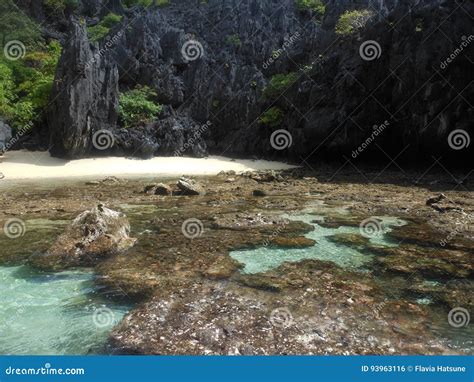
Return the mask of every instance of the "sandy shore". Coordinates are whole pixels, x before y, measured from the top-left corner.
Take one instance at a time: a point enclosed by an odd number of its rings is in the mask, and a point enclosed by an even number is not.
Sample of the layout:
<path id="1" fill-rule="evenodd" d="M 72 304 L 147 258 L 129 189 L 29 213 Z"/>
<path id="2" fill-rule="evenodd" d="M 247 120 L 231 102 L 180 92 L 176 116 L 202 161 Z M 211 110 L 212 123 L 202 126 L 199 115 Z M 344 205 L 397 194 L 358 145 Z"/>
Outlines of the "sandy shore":
<path id="1" fill-rule="evenodd" d="M 184 175 L 204 176 L 215 175 L 221 171 L 228 171 L 233 170 L 237 172 L 244 171 L 273 170 L 286 169 L 296 167 L 285 163 L 259 160 L 234 160 L 225 157 L 213 156 L 204 159 L 181 157 L 157 157 L 150 160 L 142 160 L 119 157 L 93 158 L 70 161 L 51 157 L 47 152 L 10 151 L 6 153 L 0 160 L 0 178 L 7 180 L 34 179 L 100 178 L 107 176 L 136 177 L 157 176 L 170 177 Z"/>

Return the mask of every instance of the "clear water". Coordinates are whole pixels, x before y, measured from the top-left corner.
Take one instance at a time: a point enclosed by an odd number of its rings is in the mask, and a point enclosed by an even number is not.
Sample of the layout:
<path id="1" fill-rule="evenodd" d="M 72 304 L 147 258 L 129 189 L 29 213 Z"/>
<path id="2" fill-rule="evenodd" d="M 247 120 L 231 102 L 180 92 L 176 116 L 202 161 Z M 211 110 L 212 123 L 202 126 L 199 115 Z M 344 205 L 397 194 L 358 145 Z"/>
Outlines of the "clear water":
<path id="1" fill-rule="evenodd" d="M 345 233 L 360 234 L 359 227 L 340 227 L 336 229 L 322 227 L 313 221 L 322 221 L 324 217 L 308 214 L 303 215 L 286 215 L 285 218 L 292 220 L 305 222 L 311 224 L 315 227 L 314 231 L 307 234 L 305 236 L 316 241 L 315 246 L 299 249 L 293 249 L 273 247 L 271 245 L 248 250 L 231 251 L 230 256 L 246 266 L 241 272 L 249 274 L 265 272 L 269 270 L 277 267 L 284 262 L 296 262 L 307 259 L 313 259 L 331 261 L 343 267 L 350 268 L 362 268 L 372 260 L 372 255 L 358 250 L 345 245 L 340 245 L 328 240 L 328 237 L 340 233 Z M 391 217 L 379 217 L 382 222 L 383 231 L 378 235 L 369 240 L 375 245 L 390 246 L 396 245 L 386 238 L 385 234 L 391 230 L 391 227 L 406 224 L 403 220 Z"/>
<path id="2" fill-rule="evenodd" d="M 129 306 L 113 304 L 95 291 L 93 272 L 79 271 L 70 271 L 51 274 L 38 273 L 25 266 L 17 267 L 0 267 L 0 288 L 2 292 L 0 298 L 0 354 L 58 355 L 73 354 L 89 354 L 102 353 L 104 344 L 111 329 L 124 315 L 130 308 Z"/>

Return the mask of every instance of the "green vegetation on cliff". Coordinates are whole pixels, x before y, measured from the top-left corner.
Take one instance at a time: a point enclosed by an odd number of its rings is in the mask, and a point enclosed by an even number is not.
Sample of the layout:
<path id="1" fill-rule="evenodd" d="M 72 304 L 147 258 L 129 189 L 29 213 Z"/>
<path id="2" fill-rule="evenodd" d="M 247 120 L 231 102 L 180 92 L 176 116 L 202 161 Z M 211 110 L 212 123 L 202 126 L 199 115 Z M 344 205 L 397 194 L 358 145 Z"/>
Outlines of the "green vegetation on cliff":
<path id="1" fill-rule="evenodd" d="M 137 88 L 121 93 L 119 103 L 119 112 L 121 121 L 125 127 L 132 127 L 150 122 L 160 114 L 162 110 L 162 106 L 154 101 L 156 94 L 153 90 L 145 86 L 139 86 Z"/>
<path id="2" fill-rule="evenodd" d="M 373 16 L 373 12 L 369 10 L 355 10 L 351 11 L 347 11 L 341 15 L 337 23 L 336 27 L 335 32 L 340 35 L 349 35 L 354 33 L 364 27 L 369 19 Z"/>
<path id="3" fill-rule="evenodd" d="M 97 25 L 89 27 L 87 29 L 90 40 L 94 42 L 98 41 L 102 39 L 109 34 L 111 29 L 116 25 L 121 22 L 122 16 L 109 12 Z"/>
<path id="4" fill-rule="evenodd" d="M 41 29 L 9 0 L 0 0 L 0 11 L 3 16 L 0 20 L 0 34 L 2 42 L 2 54 L 0 58 L 0 118 L 9 123 L 14 130 L 30 126 L 40 117 L 48 103 L 58 60 L 61 52 L 61 47 L 58 41 L 52 40 L 47 44 L 41 36 Z"/>

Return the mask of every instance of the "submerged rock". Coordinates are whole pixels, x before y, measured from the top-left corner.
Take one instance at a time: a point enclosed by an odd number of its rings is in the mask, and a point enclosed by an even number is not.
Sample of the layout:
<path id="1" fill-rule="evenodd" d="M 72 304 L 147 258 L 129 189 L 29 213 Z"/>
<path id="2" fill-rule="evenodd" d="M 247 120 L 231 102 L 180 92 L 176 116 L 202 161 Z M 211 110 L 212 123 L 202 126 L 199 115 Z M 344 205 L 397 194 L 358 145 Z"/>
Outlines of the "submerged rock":
<path id="1" fill-rule="evenodd" d="M 427 332 L 420 333 L 419 327 L 429 323 L 430 317 L 425 308 L 399 301 L 385 302 L 375 283 L 364 275 L 344 270 L 330 263 L 315 261 L 305 261 L 298 264 L 285 264 L 275 270 L 262 275 L 242 275 L 241 280 L 259 279 L 268 284 L 273 280 L 286 293 L 275 293 L 278 289 L 248 287 L 232 281 L 220 282 L 199 281 L 185 288 L 159 291 L 151 300 L 129 313 L 113 331 L 109 340 L 110 350 L 115 353 L 126 354 L 240 355 L 295 354 L 438 354 L 450 351 Z"/>
<path id="2" fill-rule="evenodd" d="M 443 249 L 432 249 L 424 247 L 402 245 L 398 247 L 386 248 L 377 248 L 375 252 L 386 256 L 379 256 L 376 260 L 384 271 L 410 275 L 414 274 L 437 279 L 458 279 L 474 277 L 474 264 L 472 261 L 472 255 L 466 252 L 462 251 Z"/>
<path id="3" fill-rule="evenodd" d="M 45 254 L 41 254 L 33 255 L 29 261 L 31 265 L 41 269 L 63 269 L 76 266 L 90 266 L 110 256 L 124 251 L 133 246 L 136 240 L 129 236 L 130 230 L 130 225 L 125 215 L 121 213 L 107 208 L 100 204 L 91 210 L 81 213 L 72 223 Z"/>
<path id="4" fill-rule="evenodd" d="M 363 251 L 370 243 L 370 239 L 359 234 L 347 233 L 339 233 L 326 238 L 330 241 L 334 243 L 346 246 Z"/>
<path id="5" fill-rule="evenodd" d="M 313 246 L 317 243 L 315 240 L 301 236 L 295 237 L 276 237 L 271 239 L 269 244 L 284 248 L 304 248 Z"/>

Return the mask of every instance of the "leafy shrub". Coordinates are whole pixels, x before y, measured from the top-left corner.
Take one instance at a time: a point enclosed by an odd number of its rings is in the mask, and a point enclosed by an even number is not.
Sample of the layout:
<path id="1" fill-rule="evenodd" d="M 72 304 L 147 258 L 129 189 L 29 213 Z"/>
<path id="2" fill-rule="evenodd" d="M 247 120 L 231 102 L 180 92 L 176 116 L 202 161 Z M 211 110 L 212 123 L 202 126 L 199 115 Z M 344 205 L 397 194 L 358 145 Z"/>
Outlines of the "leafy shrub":
<path id="1" fill-rule="evenodd" d="M 115 14 L 111 12 L 104 17 L 97 25 L 88 28 L 88 34 L 90 39 L 95 42 L 100 40 L 109 34 L 111 28 L 112 28 L 116 25 L 121 22 L 122 16 Z"/>
<path id="2" fill-rule="evenodd" d="M 43 3 L 49 12 L 51 12 L 55 14 L 63 13 L 67 7 L 70 7 L 74 9 L 77 8 L 78 4 L 78 0 L 43 0 Z"/>
<path id="3" fill-rule="evenodd" d="M 325 6 L 322 0 L 296 0 L 297 7 L 301 10 L 310 10 L 321 16 L 324 15 L 325 11 Z"/>
<path id="4" fill-rule="evenodd" d="M 156 97 L 156 93 L 146 86 L 142 86 L 125 92 L 120 95 L 119 104 L 119 112 L 121 121 L 125 127 L 133 127 L 150 122 L 160 114 L 162 110 L 162 106 L 152 100 Z"/>
<path id="5" fill-rule="evenodd" d="M 47 47 L 43 47 L 37 50 L 29 51 L 22 60 L 14 61 L 0 60 L 0 116 L 6 119 L 9 124 L 15 129 L 21 128 L 39 118 L 48 104 L 57 64 L 61 51 L 61 47 L 58 41 L 53 40 Z"/>
<path id="6" fill-rule="evenodd" d="M 298 73 L 293 72 L 286 74 L 280 74 L 274 75 L 271 79 L 269 83 L 264 90 L 264 98 L 271 99 L 276 98 L 279 96 L 287 89 L 296 82 L 298 78 Z"/>
<path id="7" fill-rule="evenodd" d="M 130 8 L 134 6 L 142 6 L 146 7 L 150 6 L 153 2 L 153 0 L 124 0 L 123 3 L 125 7 Z"/>
<path id="8" fill-rule="evenodd" d="M 273 106 L 264 112 L 260 118 L 259 117 L 259 122 L 270 127 L 278 127 L 282 123 L 284 115 L 284 112 L 279 108 L 275 106 Z"/>
<path id="9" fill-rule="evenodd" d="M 41 28 L 37 26 L 35 22 L 30 19 L 22 12 L 17 7 L 12 0 L 0 0 L 0 42 L 3 48 L 6 43 L 12 40 L 18 40 L 28 47 L 35 46 L 43 42 L 41 35 Z"/>
<path id="10" fill-rule="evenodd" d="M 369 19 L 373 16 L 373 12 L 369 10 L 355 10 L 351 11 L 347 11 L 341 15 L 336 25 L 336 33 L 340 35 L 350 35 L 364 27 Z"/>

